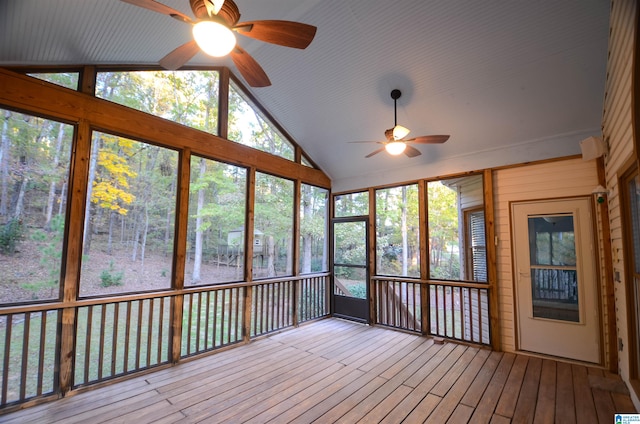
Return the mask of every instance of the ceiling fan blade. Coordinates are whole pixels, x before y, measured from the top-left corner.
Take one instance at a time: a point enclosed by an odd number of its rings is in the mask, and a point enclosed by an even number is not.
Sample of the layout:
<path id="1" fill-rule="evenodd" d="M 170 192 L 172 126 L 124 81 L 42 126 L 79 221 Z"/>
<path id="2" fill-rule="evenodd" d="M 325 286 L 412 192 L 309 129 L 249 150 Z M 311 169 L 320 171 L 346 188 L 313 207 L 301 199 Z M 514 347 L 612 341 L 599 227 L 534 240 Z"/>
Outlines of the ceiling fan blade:
<path id="1" fill-rule="evenodd" d="M 268 77 L 260 65 L 242 48 L 236 45 L 236 46 L 231 53 L 231 58 L 238 69 L 240 73 L 251 87 L 261 87 L 270 86 L 271 83 Z"/>
<path id="2" fill-rule="evenodd" d="M 406 140 L 404 141 L 416 144 L 437 144 L 446 142 L 450 137 L 449 135 L 430 135 L 428 136 L 421 136 Z"/>
<path id="3" fill-rule="evenodd" d="M 421 155 L 421 152 L 417 149 L 411 146 L 407 145 L 404 151 L 404 154 L 409 157 L 415 157 Z"/>
<path id="4" fill-rule="evenodd" d="M 161 59 L 159 63 L 164 69 L 171 70 L 177 70 L 190 60 L 194 56 L 200 51 L 199 47 L 194 40 L 192 40 L 178 47 Z"/>
<path id="5" fill-rule="evenodd" d="M 193 23 L 192 19 L 180 12 L 170 7 L 158 2 L 154 0 L 120 0 L 123 2 L 127 3 L 172 17 L 172 18 L 188 23 Z"/>
<path id="6" fill-rule="evenodd" d="M 233 29 L 248 37 L 273 44 L 301 49 L 305 49 L 311 42 L 315 35 L 317 28 L 314 26 L 302 23 L 279 20 L 261 20 L 259 21 L 252 21 L 242 22 L 236 25 Z"/>
<path id="7" fill-rule="evenodd" d="M 383 147 L 381 148 L 376 150 L 366 156 L 365 157 L 365 158 L 369 158 L 385 150 L 385 147 Z"/>

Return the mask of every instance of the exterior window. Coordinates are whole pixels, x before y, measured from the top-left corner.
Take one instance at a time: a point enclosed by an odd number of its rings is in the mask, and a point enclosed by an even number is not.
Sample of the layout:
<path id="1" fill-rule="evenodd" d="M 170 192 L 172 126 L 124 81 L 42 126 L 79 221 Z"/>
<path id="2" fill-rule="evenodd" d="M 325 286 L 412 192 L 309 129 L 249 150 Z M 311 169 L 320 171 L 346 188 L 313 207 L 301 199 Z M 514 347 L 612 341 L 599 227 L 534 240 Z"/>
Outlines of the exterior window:
<path id="1" fill-rule="evenodd" d="M 465 226 L 467 233 L 465 240 L 469 241 L 466 246 L 467 251 L 466 260 L 466 275 L 470 276 L 473 281 L 488 282 L 487 273 L 486 242 L 485 231 L 484 210 L 464 210 L 465 220 Z"/>
<path id="2" fill-rule="evenodd" d="M 246 183 L 246 169 L 195 156 L 191 158 L 191 172 L 187 250 L 185 285 L 209 284 L 244 280 L 245 225 Z"/>
<path id="3" fill-rule="evenodd" d="M 301 273 L 321 272 L 327 270 L 327 260 L 328 250 L 327 242 L 328 190 L 305 184 L 301 184 L 300 222 L 300 269 Z"/>
<path id="4" fill-rule="evenodd" d="M 293 203 L 294 186 L 293 181 L 258 172 L 256 174 L 253 263 L 253 278 L 268 278 L 286 275 L 292 275 L 293 231 L 293 216 L 294 212 Z"/>
<path id="5" fill-rule="evenodd" d="M 65 221 L 73 130 L 73 126 L 38 117 L 0 109 L 3 118 L 0 148 L 0 303 L 4 304 L 21 302 L 58 299 L 60 295 L 61 269 L 64 247 Z"/>
<path id="6" fill-rule="evenodd" d="M 138 110 L 216 135 L 218 131 L 218 100 L 219 76 L 217 71 L 133 71 L 129 72 L 98 72 L 95 96 Z"/>
<path id="7" fill-rule="evenodd" d="M 93 132 L 83 239 L 83 253 L 80 286 L 81 296 L 144 291 L 169 288 L 171 284 L 177 176 L 178 153 L 168 149 L 100 132 Z"/>
<path id="8" fill-rule="evenodd" d="M 419 253 L 419 226 L 418 185 L 412 185 L 376 190 L 376 274 L 385 275 L 420 277 L 419 264 L 420 260 Z"/>
<path id="9" fill-rule="evenodd" d="M 259 109 L 250 103 L 239 88 L 230 82 L 229 94 L 228 139 L 247 146 L 293 161 L 295 156 L 293 146 L 259 110 Z"/>

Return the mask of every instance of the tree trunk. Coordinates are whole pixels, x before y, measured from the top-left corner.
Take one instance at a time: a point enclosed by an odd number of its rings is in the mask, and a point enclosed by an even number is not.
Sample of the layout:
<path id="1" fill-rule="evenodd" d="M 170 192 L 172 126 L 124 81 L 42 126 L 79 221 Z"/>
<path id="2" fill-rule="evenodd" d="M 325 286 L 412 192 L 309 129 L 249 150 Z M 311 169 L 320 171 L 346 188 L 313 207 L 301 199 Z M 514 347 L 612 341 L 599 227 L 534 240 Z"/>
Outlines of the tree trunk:
<path id="1" fill-rule="evenodd" d="M 8 132 L 8 122 L 11 116 L 11 112 L 7 110 L 4 114 L 3 124 L 0 145 L 0 177 L 1 181 L 0 190 L 0 216 L 7 216 L 9 207 L 8 206 L 9 199 L 8 198 L 9 170 L 9 152 L 11 143 Z"/>
<path id="2" fill-rule="evenodd" d="M 23 174 L 22 180 L 20 184 L 20 187 L 16 202 L 16 204 L 13 216 L 16 219 L 20 219 L 23 212 L 24 204 L 24 195 L 25 195 L 29 179 L 26 175 Z"/>
<path id="3" fill-rule="evenodd" d="M 203 232 L 202 227 L 203 223 L 202 212 L 205 202 L 205 189 L 201 187 L 198 191 L 196 217 L 196 233 L 195 242 L 194 263 L 192 277 L 192 282 L 195 284 L 199 283 L 201 279 L 201 269 L 203 249 Z M 199 179 L 200 181 L 205 177 L 206 171 L 206 162 L 204 158 L 200 159 Z"/>
<path id="4" fill-rule="evenodd" d="M 267 264 L 267 277 L 276 277 L 275 266 L 275 244 L 273 236 L 267 236 L 267 259 L 268 257 Z"/>
<path id="5" fill-rule="evenodd" d="M 47 232 L 50 228 L 50 224 L 53 214 L 53 209 L 55 198 L 56 184 L 56 180 L 55 176 L 59 164 L 62 145 L 64 137 L 64 130 L 65 124 L 61 123 L 59 125 L 59 129 L 54 156 L 53 163 L 52 181 L 50 183 L 49 193 L 47 203 L 45 221 L 45 225 L 44 227 Z"/>
<path id="6" fill-rule="evenodd" d="M 141 225 L 140 220 L 140 215 L 138 212 L 134 220 L 134 235 L 132 243 L 132 252 L 131 261 L 134 262 L 137 260 L 137 255 L 140 238 L 140 234 L 141 230 L 140 229 Z"/>
<path id="7" fill-rule="evenodd" d="M 172 224 L 172 218 L 174 209 L 168 206 L 167 210 L 165 226 L 165 234 L 164 238 L 165 246 L 165 256 L 172 251 L 173 245 L 171 241 L 173 237 Z M 176 181 L 174 178 L 171 183 L 171 193 L 175 192 Z"/>
<path id="8" fill-rule="evenodd" d="M 112 253 L 112 246 L 113 234 L 113 230 L 115 219 L 115 212 L 111 212 L 110 211 L 109 216 L 108 238 L 107 252 L 110 256 Z"/>
<path id="9" fill-rule="evenodd" d="M 311 271 L 312 248 L 313 236 L 311 230 L 302 235 L 302 266 L 301 273 L 310 273 Z M 312 201 L 309 186 L 304 185 L 303 188 L 302 198 L 303 210 L 303 218 L 306 220 L 312 220 Z"/>
<path id="10" fill-rule="evenodd" d="M 93 186 L 96 175 L 96 171 L 100 146 L 100 137 L 95 137 L 92 141 L 87 189 L 84 224 L 83 243 L 83 254 L 88 255 L 90 251 L 91 237 L 92 230 L 91 225 L 92 206 L 91 199 L 93 190 Z"/>

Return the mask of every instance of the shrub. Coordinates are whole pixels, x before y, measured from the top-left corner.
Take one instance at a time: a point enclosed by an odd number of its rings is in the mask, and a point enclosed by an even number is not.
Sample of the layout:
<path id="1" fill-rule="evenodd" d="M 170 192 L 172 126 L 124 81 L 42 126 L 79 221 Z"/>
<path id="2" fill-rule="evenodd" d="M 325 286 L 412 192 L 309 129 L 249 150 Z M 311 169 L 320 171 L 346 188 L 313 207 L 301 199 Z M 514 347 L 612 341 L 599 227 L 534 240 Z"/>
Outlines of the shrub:
<path id="1" fill-rule="evenodd" d="M 115 272 L 114 264 L 112 260 L 108 269 L 102 271 L 100 276 L 101 282 L 102 287 L 121 286 L 123 277 L 123 272 Z"/>
<path id="2" fill-rule="evenodd" d="M 11 255 L 15 253 L 18 240 L 22 237 L 22 224 L 20 220 L 16 218 L 11 218 L 5 225 L 0 227 L 0 253 L 4 254 Z"/>

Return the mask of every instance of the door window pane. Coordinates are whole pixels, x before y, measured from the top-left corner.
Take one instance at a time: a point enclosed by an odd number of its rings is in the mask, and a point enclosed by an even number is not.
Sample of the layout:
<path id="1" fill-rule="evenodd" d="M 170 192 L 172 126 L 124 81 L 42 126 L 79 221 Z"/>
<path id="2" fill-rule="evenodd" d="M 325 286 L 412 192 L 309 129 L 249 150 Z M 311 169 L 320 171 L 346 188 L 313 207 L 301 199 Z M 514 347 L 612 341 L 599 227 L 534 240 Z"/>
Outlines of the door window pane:
<path id="1" fill-rule="evenodd" d="M 352 193 L 334 196 L 335 217 L 365 216 L 369 214 L 369 197 L 368 192 L 359 192 L 355 193 Z"/>
<path id="2" fill-rule="evenodd" d="M 246 169 L 237 167 L 193 155 L 191 161 L 191 174 L 188 221 L 187 252 L 185 271 L 185 285 L 209 284 L 244 280 L 245 216 L 246 192 Z"/>
<path id="3" fill-rule="evenodd" d="M 171 286 L 176 195 L 178 152 L 168 149 L 101 132 L 93 132 L 83 239 L 83 253 L 80 286 L 81 296 L 166 289 Z"/>
<path id="4" fill-rule="evenodd" d="M 0 109 L 3 119 L 0 147 L 0 304 L 19 302 L 58 299 L 60 294 L 61 270 L 71 152 L 74 128 L 70 125 L 38 117 Z"/>
<path id="5" fill-rule="evenodd" d="M 293 253 L 292 237 L 293 233 L 293 216 L 294 212 L 293 203 L 294 186 L 293 181 L 258 172 L 256 172 L 253 254 L 253 278 L 268 278 L 286 275 L 292 275 Z"/>
<path id="6" fill-rule="evenodd" d="M 573 215 L 548 215 L 545 217 L 528 217 L 531 272 L 531 286 L 534 317 L 576 322 L 579 322 L 578 288 L 574 223 Z"/>
<path id="7" fill-rule="evenodd" d="M 632 235 L 633 257 L 634 258 L 633 265 L 636 274 L 640 274 L 640 176 L 636 176 L 630 180 L 628 185 L 631 216 Z"/>
<path id="8" fill-rule="evenodd" d="M 334 262 L 334 294 L 362 299 L 367 299 L 367 234 L 366 221 L 356 221 L 352 222 L 335 222 L 333 226 L 334 230 L 334 244 L 333 248 Z"/>

